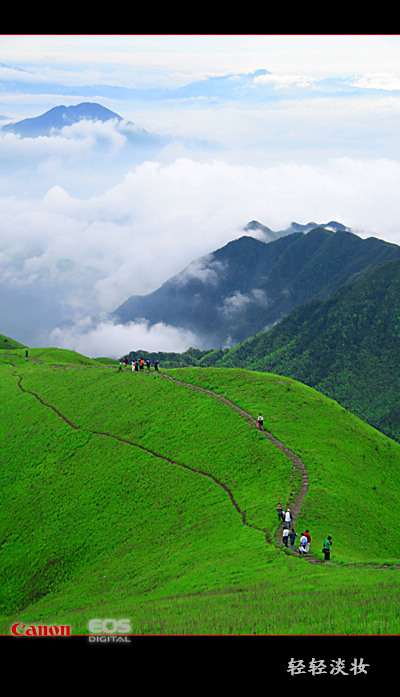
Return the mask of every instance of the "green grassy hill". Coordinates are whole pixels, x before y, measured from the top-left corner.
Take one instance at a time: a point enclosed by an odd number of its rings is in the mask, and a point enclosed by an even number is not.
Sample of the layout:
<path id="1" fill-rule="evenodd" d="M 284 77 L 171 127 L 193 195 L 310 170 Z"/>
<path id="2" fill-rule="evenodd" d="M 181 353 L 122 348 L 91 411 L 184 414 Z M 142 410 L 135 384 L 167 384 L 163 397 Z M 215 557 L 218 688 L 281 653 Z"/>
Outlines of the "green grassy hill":
<path id="1" fill-rule="evenodd" d="M 4 350 L 17 349 L 26 348 L 24 345 L 4 335 L 0 334 L 0 350 Z"/>
<path id="2" fill-rule="evenodd" d="M 13 620 L 33 624 L 71 624 L 73 634 L 88 634 L 88 620 L 98 617 L 130 617 L 132 634 L 398 634 L 399 545 L 392 518 L 400 503 L 400 445 L 363 422 L 331 400 L 293 380 L 266 373 L 232 369 L 170 369 L 165 374 L 125 372 L 75 353 L 52 349 L 17 350 L 0 351 L 0 434 L 2 466 L 0 470 L 0 633 L 7 634 Z M 232 405 L 255 417 L 262 410 L 266 429 L 304 463 L 309 483 L 294 523 L 299 534 L 307 526 L 312 536 L 312 561 L 285 553 L 281 545 L 275 509 L 278 501 L 295 509 L 304 480 L 291 458 Z M 321 545 L 328 533 L 334 538 L 332 565 L 322 563 Z M 225 402 L 204 390 L 214 391 L 232 403 Z M 166 376 L 191 384 L 184 387 Z"/>

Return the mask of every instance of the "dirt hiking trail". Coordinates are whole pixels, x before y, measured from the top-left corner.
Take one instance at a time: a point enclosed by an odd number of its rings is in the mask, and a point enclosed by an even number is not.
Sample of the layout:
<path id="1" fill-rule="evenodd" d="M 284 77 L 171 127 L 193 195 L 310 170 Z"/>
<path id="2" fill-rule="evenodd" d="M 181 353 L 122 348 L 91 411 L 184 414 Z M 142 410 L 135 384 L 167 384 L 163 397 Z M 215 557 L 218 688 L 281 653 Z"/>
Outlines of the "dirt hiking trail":
<path id="1" fill-rule="evenodd" d="M 225 491 L 241 518 L 243 524 L 264 534 L 267 543 L 278 545 L 284 553 L 296 557 L 300 556 L 309 563 L 342 566 L 363 566 L 377 568 L 389 568 L 388 565 L 377 566 L 370 564 L 355 563 L 341 564 L 319 558 L 312 553 L 301 555 L 296 551 L 286 548 L 282 541 L 282 524 L 275 531 L 273 541 L 268 530 L 250 524 L 246 519 L 246 513 L 240 507 L 229 488 L 212 474 L 172 459 L 134 442 L 111 433 L 92 430 L 86 427 L 85 431 L 97 436 L 110 438 L 133 447 L 147 452 L 159 459 L 191 471 L 195 473 L 208 478 Z M 263 428 L 259 431 L 292 462 L 293 468 L 296 468 L 300 476 L 301 483 L 298 491 L 292 492 L 293 496 L 290 503 L 292 518 L 291 526 L 295 527 L 295 522 L 299 516 L 304 498 L 307 493 L 309 481 L 306 468 L 301 459 L 270 433 Z M 192 389 L 209 395 L 235 410 L 240 416 L 248 422 L 251 427 L 256 427 L 256 419 L 251 415 L 222 395 L 202 387 L 178 380 L 158 370 L 157 376 L 171 381 L 179 387 Z M 42 406 L 50 409 L 60 418 L 72 428 L 80 431 L 80 427 L 74 424 L 53 405 L 47 403 L 36 393 L 24 388 L 22 384 L 23 378 L 17 371 L 16 367 L 10 360 L 5 363 L 14 367 L 14 374 L 18 379 L 18 386 L 21 391 L 37 399 Z M 93 366 L 81 366 L 59 365 L 52 364 L 52 366 L 61 369 L 93 369 Z M 37 363 L 42 363 L 38 358 L 31 358 Z M 400 565 L 395 565 L 391 568 L 400 568 Z"/>

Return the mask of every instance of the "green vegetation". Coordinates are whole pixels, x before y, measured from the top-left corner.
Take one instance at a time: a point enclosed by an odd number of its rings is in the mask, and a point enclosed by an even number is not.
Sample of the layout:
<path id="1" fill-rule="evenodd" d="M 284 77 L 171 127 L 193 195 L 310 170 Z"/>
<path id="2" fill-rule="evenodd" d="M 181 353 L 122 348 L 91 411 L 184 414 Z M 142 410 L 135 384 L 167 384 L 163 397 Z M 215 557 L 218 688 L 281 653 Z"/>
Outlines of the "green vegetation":
<path id="1" fill-rule="evenodd" d="M 8 337 L 1 334 L 0 335 L 0 350 L 6 350 L 15 349 L 26 348 L 24 345 Z"/>
<path id="2" fill-rule="evenodd" d="M 400 411 L 399 406 L 400 378 L 398 367 L 400 360 L 400 259 L 379 264 L 354 278 L 327 299 L 310 302 L 295 309 L 286 317 L 268 331 L 260 333 L 230 349 L 196 352 L 193 348 L 182 354 L 166 354 L 158 356 L 162 367 L 196 366 L 226 368 L 243 368 L 289 376 L 327 395 L 391 438 L 400 442 Z"/>
<path id="3" fill-rule="evenodd" d="M 129 297 L 113 314 L 115 319 L 122 324 L 145 317 L 151 325 L 161 322 L 192 331 L 207 346 L 216 348 L 230 344 L 235 345 L 274 325 L 298 307 L 314 300 L 326 299 L 342 286 L 361 274 L 365 274 L 379 263 L 400 258 L 400 247 L 375 238 L 362 239 L 349 231 L 343 230 L 334 231 L 317 226 L 305 234 L 298 232 L 282 236 L 268 243 L 246 236 L 240 237 L 201 259 L 148 295 Z"/>
<path id="4" fill-rule="evenodd" d="M 314 558 L 322 560 L 320 549 L 327 533 L 334 537 L 333 560 L 337 565 L 315 564 L 286 553 L 272 540 L 277 524 L 275 508 L 279 500 L 285 506 L 300 483 L 291 461 L 234 409 L 209 394 L 176 384 L 161 374 L 118 371 L 118 367 L 58 349 L 20 350 L 0 351 L 0 434 L 2 465 L 0 472 L 1 511 L 0 526 L 0 632 L 7 633 L 12 622 L 70 624 L 74 634 L 88 634 L 88 620 L 97 617 L 130 617 L 133 634 L 398 634 L 399 549 L 392 518 L 400 503 L 400 446 L 327 398 L 292 379 L 247 370 L 190 368 L 166 371 L 171 377 L 217 392 L 255 417 L 262 410 L 265 427 L 305 462 L 310 485 L 295 529 L 310 528 Z"/>
<path id="5" fill-rule="evenodd" d="M 390 437 L 400 441 L 400 416 L 399 403 L 400 381 L 398 366 L 400 358 L 400 259 L 378 265 L 368 273 L 339 289 L 334 295 L 322 302 L 313 302 L 296 309 L 275 327 L 248 340 L 212 363 L 219 367 L 243 367 L 288 375 L 326 394 Z"/>

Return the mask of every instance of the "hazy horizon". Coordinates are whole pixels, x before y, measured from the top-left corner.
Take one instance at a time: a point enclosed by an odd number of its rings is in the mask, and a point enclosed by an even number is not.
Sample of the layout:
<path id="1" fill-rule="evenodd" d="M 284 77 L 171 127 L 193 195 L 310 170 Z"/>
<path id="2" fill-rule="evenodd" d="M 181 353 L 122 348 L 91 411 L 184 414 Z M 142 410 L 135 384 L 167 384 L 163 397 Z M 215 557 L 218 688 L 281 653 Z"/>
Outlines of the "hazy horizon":
<path id="1" fill-rule="evenodd" d="M 198 339 L 173 327 L 150 327 L 145 323 L 115 327 L 106 316 L 129 296 L 148 294 L 196 259 L 236 238 L 250 220 L 256 220 L 274 230 L 286 229 L 293 220 L 299 223 L 338 221 L 362 237 L 374 236 L 400 245 L 398 205 L 400 174 L 399 110 L 400 106 L 399 36 L 151 35 L 60 36 L 54 35 L 0 35 L 0 215 L 0 257 L 2 306 L 0 332 L 29 345 L 57 345 L 91 355 L 121 355 L 133 349 L 185 350 Z M 166 139 L 160 147 L 132 148 L 119 124 L 79 122 L 47 136 L 24 138 L 1 130 L 1 125 L 42 114 L 57 105 L 74 105 L 87 101 L 99 103 L 148 132 Z"/>

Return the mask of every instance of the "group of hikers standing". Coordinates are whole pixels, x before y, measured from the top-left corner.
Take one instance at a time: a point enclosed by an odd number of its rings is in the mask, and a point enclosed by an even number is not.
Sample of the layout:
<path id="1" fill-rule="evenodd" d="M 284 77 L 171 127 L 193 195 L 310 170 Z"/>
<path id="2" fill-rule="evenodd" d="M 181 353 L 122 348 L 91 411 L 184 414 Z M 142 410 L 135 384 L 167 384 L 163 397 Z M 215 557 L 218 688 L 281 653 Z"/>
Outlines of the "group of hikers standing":
<path id="1" fill-rule="evenodd" d="M 294 547 L 298 534 L 291 525 L 292 518 L 290 509 L 288 506 L 285 512 L 280 503 L 277 505 L 278 521 L 284 525 L 282 536 L 283 543 L 287 548 L 290 543 L 291 550 L 294 551 Z M 300 535 L 298 552 L 300 556 L 310 553 L 311 536 L 308 529 Z M 325 557 L 325 562 L 330 559 L 332 540 L 332 536 L 327 536 L 322 551 Z"/>
<path id="2" fill-rule="evenodd" d="M 146 367 L 149 372 L 151 368 L 151 362 L 148 358 L 147 360 L 141 359 L 135 359 L 131 361 L 132 371 L 143 371 Z M 119 368 L 118 373 L 128 366 L 128 360 L 123 360 L 125 361 L 119 360 Z M 159 372 L 158 371 L 159 362 L 157 358 L 154 362 L 154 368 L 155 372 Z"/>

